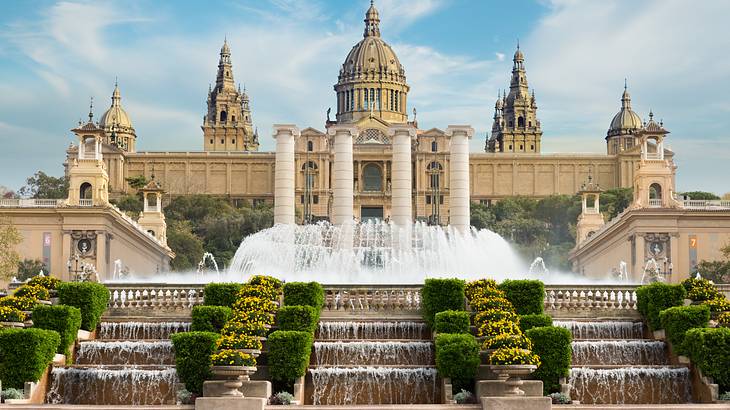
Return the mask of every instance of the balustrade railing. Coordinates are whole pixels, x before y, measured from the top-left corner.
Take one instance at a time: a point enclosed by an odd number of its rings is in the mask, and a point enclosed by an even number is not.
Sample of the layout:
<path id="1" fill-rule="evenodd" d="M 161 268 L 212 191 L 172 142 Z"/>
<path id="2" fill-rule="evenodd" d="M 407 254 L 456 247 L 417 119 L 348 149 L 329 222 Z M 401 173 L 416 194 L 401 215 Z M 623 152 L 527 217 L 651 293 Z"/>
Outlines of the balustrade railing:
<path id="1" fill-rule="evenodd" d="M 62 206 L 66 203 L 64 199 L 27 199 L 7 198 L 5 199 L 0 199 L 0 207 L 24 207 L 22 208 L 31 207 L 50 207 L 50 208 Z"/>
<path id="2" fill-rule="evenodd" d="M 111 314 L 120 313 L 147 312 L 160 314 L 178 312 L 184 314 L 189 313 L 193 306 L 203 304 L 203 285 L 196 284 L 188 285 L 156 284 L 107 284 L 111 294 L 108 306 Z"/>
<path id="3" fill-rule="evenodd" d="M 545 310 L 556 313 L 572 313 L 580 311 L 612 311 L 612 313 L 625 313 L 632 315 L 636 310 L 636 285 L 545 285 Z"/>
<path id="4" fill-rule="evenodd" d="M 413 314 L 420 315 L 421 303 L 421 285 L 403 285 L 399 286 L 385 285 L 325 285 L 325 305 L 322 312 L 336 314 L 364 314 L 380 312 L 388 314 L 403 315 Z"/>

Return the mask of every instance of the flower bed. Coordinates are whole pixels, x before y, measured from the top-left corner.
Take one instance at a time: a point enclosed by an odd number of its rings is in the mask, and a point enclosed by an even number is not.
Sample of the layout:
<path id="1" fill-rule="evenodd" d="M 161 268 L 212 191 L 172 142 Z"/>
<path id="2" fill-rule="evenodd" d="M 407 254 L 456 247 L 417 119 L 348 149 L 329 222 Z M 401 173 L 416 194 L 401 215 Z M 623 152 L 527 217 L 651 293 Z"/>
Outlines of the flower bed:
<path id="1" fill-rule="evenodd" d="M 0 322 L 22 322 L 25 320 L 26 316 L 24 312 L 17 309 L 13 307 L 5 306 L 0 306 Z"/>

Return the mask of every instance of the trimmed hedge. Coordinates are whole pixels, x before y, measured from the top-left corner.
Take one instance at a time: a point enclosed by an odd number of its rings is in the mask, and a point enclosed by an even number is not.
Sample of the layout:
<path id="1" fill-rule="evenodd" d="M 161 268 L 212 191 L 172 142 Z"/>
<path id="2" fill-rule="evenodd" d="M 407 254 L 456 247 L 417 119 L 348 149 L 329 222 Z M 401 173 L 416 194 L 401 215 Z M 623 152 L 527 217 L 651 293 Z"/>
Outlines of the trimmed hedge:
<path id="1" fill-rule="evenodd" d="M 436 364 L 440 377 L 452 378 L 452 383 L 459 385 L 466 385 L 476 376 L 480 362 L 479 351 L 479 345 L 475 337 L 470 334 L 449 334 L 446 333 L 437 335 L 435 342 L 436 352 Z"/>
<path id="2" fill-rule="evenodd" d="M 58 333 L 52 330 L 38 329 L 33 328 L 25 329 L 12 328 L 0 330 L 0 379 L 3 383 L 3 388 L 15 388 L 22 389 L 26 381 L 38 381 L 52 360 L 60 344 L 60 337 Z"/>
<path id="3" fill-rule="evenodd" d="M 37 305 L 32 312 L 33 323 L 33 327 L 36 328 L 56 331 L 60 337 L 60 343 L 57 350 L 57 353 L 63 354 L 70 358 L 70 348 L 75 341 L 81 325 L 81 310 L 73 306 L 59 305 L 50 306 L 44 305 Z"/>
<path id="4" fill-rule="evenodd" d="M 216 350 L 216 342 L 220 336 L 216 333 L 208 332 L 183 332 L 174 334 L 171 337 L 175 353 L 176 371 L 180 379 L 185 385 L 187 390 L 194 393 L 199 396 L 203 394 L 203 382 L 212 378 L 210 370 L 211 362 L 210 357 Z"/>
<path id="5" fill-rule="evenodd" d="M 700 367 L 704 375 L 711 377 L 720 386 L 720 392 L 730 390 L 730 328 L 695 328 L 688 331 L 685 336 L 684 341 L 685 348 L 693 362 Z"/>
<path id="6" fill-rule="evenodd" d="M 534 314 L 542 314 L 544 311 L 544 299 L 545 293 L 543 281 L 535 280 L 506 280 L 498 285 L 498 289 L 502 290 L 506 294 L 506 298 L 514 305 L 517 314 L 521 315 Z"/>
<path id="7" fill-rule="evenodd" d="M 277 313 L 277 321 L 279 330 L 288 331 L 302 331 L 312 333 L 316 330 L 319 319 L 319 310 L 311 306 L 282 306 Z"/>
<path id="8" fill-rule="evenodd" d="M 284 284 L 283 290 L 284 296 L 284 305 L 295 306 L 310 306 L 316 309 L 321 309 L 324 305 L 324 291 L 321 285 L 316 282 L 290 282 Z"/>
<path id="9" fill-rule="evenodd" d="M 283 331 L 279 330 L 270 334 L 268 340 L 268 360 L 270 376 L 274 381 L 290 382 L 305 375 L 309 364 L 313 340 L 313 336 L 310 332 L 294 331 Z"/>
<path id="10" fill-rule="evenodd" d="M 541 360 L 541 364 L 533 374 L 533 377 L 543 381 L 543 390 L 546 395 L 552 392 L 560 392 L 559 378 L 568 376 L 571 364 L 572 356 L 572 336 L 570 330 L 560 327 L 548 326 L 546 327 L 538 327 L 530 329 L 525 332 L 526 336 L 532 341 L 533 347 L 532 352 L 538 355 Z"/>
<path id="11" fill-rule="evenodd" d="M 434 330 L 438 333 L 450 333 L 454 334 L 459 333 L 470 333 L 470 314 L 465 311 L 460 311 L 448 310 L 442 312 L 436 313 Z"/>
<path id="12" fill-rule="evenodd" d="M 448 310 L 464 310 L 465 295 L 464 286 L 464 281 L 457 279 L 426 279 L 423 287 L 421 291 L 421 296 L 422 312 L 424 319 L 430 327 L 434 328 L 435 315 L 440 312 Z"/>
<path id="13" fill-rule="evenodd" d="M 219 333 L 225 324 L 229 321 L 232 316 L 232 309 L 224 306 L 194 306 L 192 309 L 192 317 L 191 330 L 197 332 L 208 332 Z"/>
<path id="14" fill-rule="evenodd" d="M 662 329 L 659 315 L 661 311 L 671 307 L 682 305 L 687 293 L 685 289 L 681 284 L 673 285 L 658 282 L 648 285 L 639 287 L 636 292 L 637 296 L 637 309 L 646 319 L 651 331 Z"/>
<path id="15" fill-rule="evenodd" d="M 710 310 L 708 306 L 704 305 L 693 305 L 691 306 L 678 306 L 669 308 L 661 311 L 659 316 L 662 327 L 664 328 L 668 339 L 672 344 L 674 350 L 680 354 L 685 354 L 689 353 L 683 344 L 686 332 L 693 328 L 706 328 L 710 319 Z"/>
<path id="16" fill-rule="evenodd" d="M 520 329 L 524 332 L 528 330 L 533 328 L 540 327 L 552 326 L 553 322 L 552 318 L 546 314 L 529 314 L 527 315 L 521 315 L 519 318 L 519 323 Z"/>
<path id="17" fill-rule="evenodd" d="M 237 295 L 243 285 L 239 283 L 208 283 L 204 289 L 204 305 L 211 306 L 222 306 L 230 308 L 237 299 Z"/>
<path id="18" fill-rule="evenodd" d="M 110 296 L 109 290 L 103 285 L 99 283 L 87 282 L 68 282 L 58 284 L 57 288 L 60 304 L 77 307 L 81 312 L 81 329 L 89 331 L 94 331 L 99 323 L 102 315 L 106 309 Z"/>

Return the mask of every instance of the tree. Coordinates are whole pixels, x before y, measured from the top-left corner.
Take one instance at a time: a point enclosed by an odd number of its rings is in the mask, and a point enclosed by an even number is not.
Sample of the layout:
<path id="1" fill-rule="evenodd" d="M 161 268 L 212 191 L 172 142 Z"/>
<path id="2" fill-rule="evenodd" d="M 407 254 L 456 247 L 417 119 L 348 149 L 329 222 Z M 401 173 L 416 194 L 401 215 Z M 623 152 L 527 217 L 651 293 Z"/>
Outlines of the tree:
<path id="1" fill-rule="evenodd" d="M 580 196 L 574 195 L 553 195 L 538 201 L 534 213 L 535 218 L 548 222 L 550 229 L 548 233 L 550 243 L 575 242 L 574 232 L 571 231 L 571 226 L 575 224 L 580 213 L 582 205 Z"/>
<path id="2" fill-rule="evenodd" d="M 143 210 L 143 200 L 137 195 L 126 195 L 110 202 L 114 203 L 120 210 L 124 211 L 131 216 L 136 218 Z"/>
<path id="3" fill-rule="evenodd" d="M 471 207 L 470 220 L 470 224 L 477 229 L 486 229 L 493 230 L 496 220 L 495 216 L 492 212 L 490 207 L 482 204 L 472 204 Z"/>
<path id="4" fill-rule="evenodd" d="M 722 199 L 715 194 L 710 192 L 698 191 L 691 191 L 689 192 L 685 192 L 678 194 L 681 196 L 688 196 L 692 200 L 717 200 Z"/>
<path id="5" fill-rule="evenodd" d="M 167 233 L 167 242 L 169 247 L 175 252 L 176 256 L 171 262 L 171 269 L 175 271 L 186 271 L 195 269 L 204 252 L 203 243 L 196 235 L 192 233 L 190 223 L 185 221 L 178 221 L 168 224 Z"/>
<path id="6" fill-rule="evenodd" d="M 17 271 L 17 280 L 24 281 L 38 275 L 41 270 L 43 270 L 47 276 L 49 273 L 45 264 L 41 260 L 37 259 L 24 259 L 21 261 L 19 261 Z"/>
<path id="7" fill-rule="evenodd" d="M 600 197 L 600 210 L 604 213 L 604 217 L 609 221 L 614 218 L 630 205 L 633 200 L 633 188 L 615 188 L 603 192 Z"/>
<path id="8" fill-rule="evenodd" d="M 26 180 L 26 185 L 19 190 L 19 194 L 22 196 L 38 199 L 60 199 L 68 197 L 69 182 L 67 177 L 55 177 L 48 175 L 43 171 L 39 171 Z"/>
<path id="9" fill-rule="evenodd" d="M 145 176 L 143 175 L 136 175 L 138 176 L 134 176 L 125 178 L 126 181 L 130 187 L 136 190 L 138 190 L 144 187 L 148 182 Z"/>
<path id="10" fill-rule="evenodd" d="M 9 218 L 0 218 L 0 279 L 10 280 L 16 273 L 20 257 L 15 248 L 22 240 L 22 236 L 15 226 L 14 226 Z"/>

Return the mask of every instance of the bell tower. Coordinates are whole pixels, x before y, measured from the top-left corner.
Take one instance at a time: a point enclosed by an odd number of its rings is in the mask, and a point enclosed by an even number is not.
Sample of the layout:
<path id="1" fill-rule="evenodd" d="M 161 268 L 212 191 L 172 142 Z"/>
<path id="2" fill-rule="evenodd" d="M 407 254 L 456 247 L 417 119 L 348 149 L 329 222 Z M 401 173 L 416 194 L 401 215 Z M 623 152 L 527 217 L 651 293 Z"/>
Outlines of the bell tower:
<path id="1" fill-rule="evenodd" d="M 665 157 L 664 139 L 669 132 L 663 126 L 663 122 L 655 122 L 651 111 L 648 122 L 644 123 L 643 127 L 636 132 L 641 149 L 641 160 L 634 176 L 634 190 L 633 207 L 638 208 L 675 208 L 681 205 L 674 197 L 675 191 L 675 180 L 676 166 L 671 159 Z"/>
<path id="2" fill-rule="evenodd" d="M 108 205 L 108 195 L 109 177 L 102 156 L 102 144 L 106 136 L 105 132 L 93 120 L 93 100 L 90 106 L 89 119 L 85 125 L 79 122 L 79 126 L 71 131 L 77 136 L 79 142 L 78 154 L 69 168 L 69 189 L 67 203 L 71 206 L 103 206 Z"/>
<path id="3" fill-rule="evenodd" d="M 204 151 L 257 151 L 259 146 L 258 135 L 253 129 L 250 105 L 250 100 L 244 89 L 235 86 L 231 60 L 231 51 L 226 39 L 221 49 L 215 88 L 208 91 L 207 106 L 207 113 L 204 117 L 202 128 L 204 135 Z"/>
<path id="4" fill-rule="evenodd" d="M 155 181 L 153 175 L 151 181 L 139 190 L 143 196 L 143 210 L 137 222 L 146 231 L 158 239 L 162 243 L 166 246 L 166 223 L 162 207 L 162 195 L 164 192 L 163 188 Z"/>
<path id="5" fill-rule="evenodd" d="M 603 216 L 600 212 L 600 195 L 603 191 L 598 184 L 593 182 L 591 173 L 589 174 L 587 182 L 583 183 L 579 192 L 582 198 L 582 211 L 578 218 L 576 229 L 576 245 L 578 245 L 589 237 L 605 224 Z"/>

